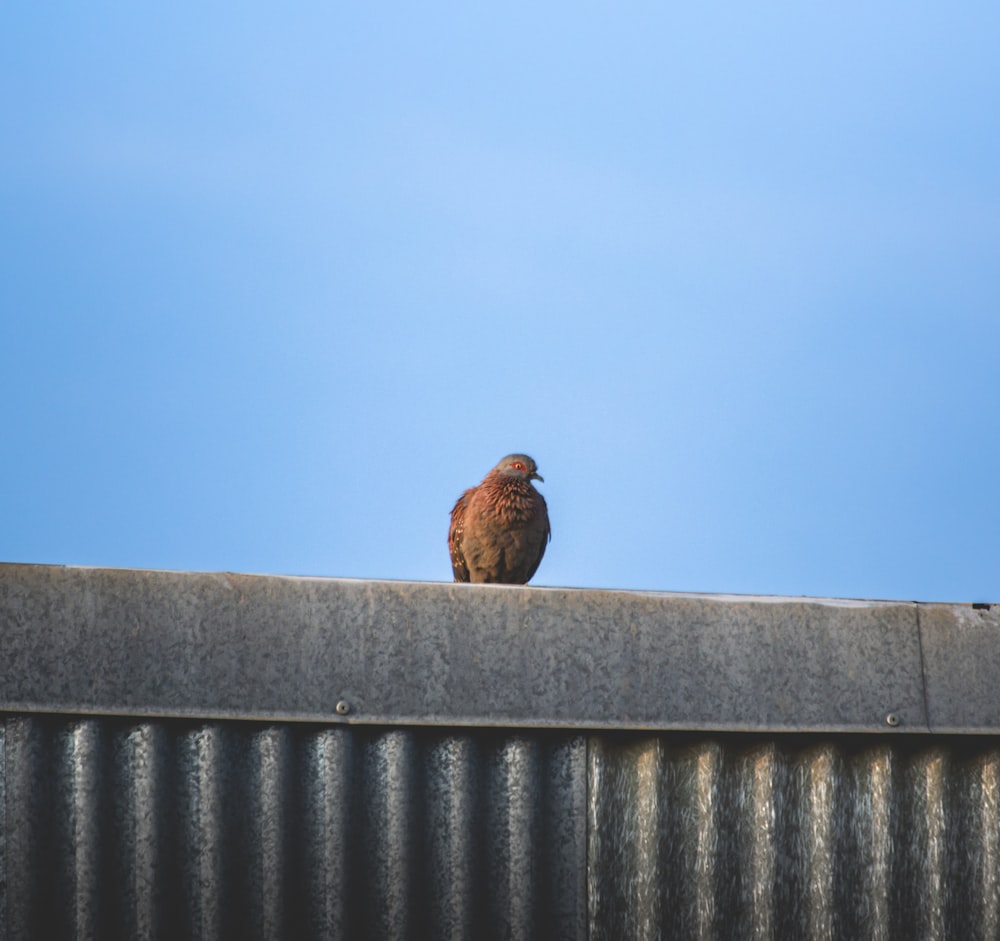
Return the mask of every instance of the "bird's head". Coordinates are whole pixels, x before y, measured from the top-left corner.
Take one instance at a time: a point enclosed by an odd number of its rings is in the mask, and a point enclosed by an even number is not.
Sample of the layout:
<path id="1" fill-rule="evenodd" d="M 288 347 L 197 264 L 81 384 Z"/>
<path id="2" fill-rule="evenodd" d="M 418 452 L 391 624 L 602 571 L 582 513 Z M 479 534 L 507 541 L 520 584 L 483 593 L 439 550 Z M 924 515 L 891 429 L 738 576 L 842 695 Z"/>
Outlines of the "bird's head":
<path id="1" fill-rule="evenodd" d="M 534 460 L 525 454 L 512 454 L 503 458 L 494 469 L 494 473 L 526 480 L 538 480 L 544 482 L 544 478 L 537 472 L 537 466 Z"/>

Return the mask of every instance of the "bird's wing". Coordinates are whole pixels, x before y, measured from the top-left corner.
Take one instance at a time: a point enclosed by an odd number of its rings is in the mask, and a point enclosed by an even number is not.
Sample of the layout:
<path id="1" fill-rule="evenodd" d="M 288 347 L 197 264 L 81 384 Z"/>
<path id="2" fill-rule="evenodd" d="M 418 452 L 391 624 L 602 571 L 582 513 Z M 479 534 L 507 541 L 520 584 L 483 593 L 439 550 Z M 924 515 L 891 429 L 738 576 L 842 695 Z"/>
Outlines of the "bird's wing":
<path id="1" fill-rule="evenodd" d="M 539 497 L 544 514 L 545 526 L 539 546 L 537 556 L 528 573 L 525 583 L 531 579 L 535 573 L 544 555 L 547 544 L 551 539 L 551 527 L 547 512 L 547 507 L 543 497 L 539 493 Z"/>
<path id="2" fill-rule="evenodd" d="M 459 497 L 452 510 L 448 538 L 449 549 L 455 582 L 468 582 L 470 577 L 462 549 L 462 540 L 464 532 L 464 518 L 469 499 L 472 493 L 472 487 Z"/>

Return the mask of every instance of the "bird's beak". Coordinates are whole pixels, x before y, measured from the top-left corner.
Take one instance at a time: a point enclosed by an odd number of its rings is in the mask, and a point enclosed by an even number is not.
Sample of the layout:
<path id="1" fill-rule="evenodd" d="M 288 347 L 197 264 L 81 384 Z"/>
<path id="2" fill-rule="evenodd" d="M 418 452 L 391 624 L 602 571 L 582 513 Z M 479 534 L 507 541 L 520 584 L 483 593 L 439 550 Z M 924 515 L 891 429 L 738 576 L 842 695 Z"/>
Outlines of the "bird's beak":
<path id="1" fill-rule="evenodd" d="M 536 472 L 532 472 L 529 479 L 536 479 L 544 483 L 544 478 Z"/>

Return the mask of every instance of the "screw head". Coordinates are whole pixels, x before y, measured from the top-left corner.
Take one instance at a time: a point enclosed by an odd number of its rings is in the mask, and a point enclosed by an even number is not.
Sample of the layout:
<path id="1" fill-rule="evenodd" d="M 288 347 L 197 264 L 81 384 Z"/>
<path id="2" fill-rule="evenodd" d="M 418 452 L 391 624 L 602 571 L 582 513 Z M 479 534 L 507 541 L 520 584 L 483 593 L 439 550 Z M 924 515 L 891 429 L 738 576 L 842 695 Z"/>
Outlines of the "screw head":
<path id="1" fill-rule="evenodd" d="M 345 700 L 341 700 L 337 702 L 335 708 L 336 712 L 340 715 L 347 715 L 350 711 L 350 704 Z"/>
<path id="2" fill-rule="evenodd" d="M 900 717 L 895 713 L 888 713 L 885 718 L 886 724 L 891 727 L 897 727 L 900 723 Z"/>

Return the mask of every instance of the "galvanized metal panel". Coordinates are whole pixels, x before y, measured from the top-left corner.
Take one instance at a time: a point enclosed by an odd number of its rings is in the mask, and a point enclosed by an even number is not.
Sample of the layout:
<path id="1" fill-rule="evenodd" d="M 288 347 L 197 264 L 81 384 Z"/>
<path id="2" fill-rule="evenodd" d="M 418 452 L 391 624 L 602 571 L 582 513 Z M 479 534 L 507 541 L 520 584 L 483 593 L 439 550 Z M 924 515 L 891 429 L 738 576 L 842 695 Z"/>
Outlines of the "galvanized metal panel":
<path id="1" fill-rule="evenodd" d="M 586 740 L 572 733 L 508 733 L 360 728 L 27 716 L 8 716 L 2 726 L 4 815 L 0 883 L 7 938 L 236 938 L 581 938 L 586 934 L 585 871 Z"/>
<path id="2" fill-rule="evenodd" d="M 884 731 L 889 713 L 899 719 L 898 733 L 936 727 L 926 705 L 941 703 L 945 726 L 1000 729 L 992 688 L 1000 687 L 1000 661 L 988 655 L 978 659 L 980 678 L 964 711 L 955 695 L 967 666 L 953 645 L 934 645 L 938 622 L 955 625 L 955 606 L 919 606 L 924 627 L 918 627 L 918 605 L 897 603 L 745 598 L 489 586 L 424 584 L 0 565 L 0 631 L 6 655 L 0 662 L 0 709 L 19 711 L 317 720 L 337 722 L 543 727 L 755 730 Z M 985 648 L 987 635 L 951 630 L 949 638 L 973 652 Z"/>
<path id="3" fill-rule="evenodd" d="M 945 732 L 997 732 L 1000 727 L 1000 605 L 919 605 L 918 610 L 922 650 L 925 666 L 928 709 L 933 730 Z"/>
<path id="4" fill-rule="evenodd" d="M 0 723 L 4 825 L 0 833 L 0 906 L 6 938 L 346 938 L 701 939 L 994 939 L 1000 936 L 1000 748 L 993 737 L 703 735 L 389 728 L 20 715 Z"/>
<path id="5" fill-rule="evenodd" d="M 637 738 L 606 734 L 590 737 L 589 834 L 589 939 L 697 938 L 756 939 L 995 939 L 1000 936 L 1000 871 L 998 867 L 1000 752 L 994 740 L 952 739 L 947 743 L 903 737 L 888 739 L 757 738 L 695 739 L 659 735 Z"/>

